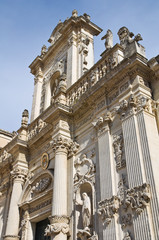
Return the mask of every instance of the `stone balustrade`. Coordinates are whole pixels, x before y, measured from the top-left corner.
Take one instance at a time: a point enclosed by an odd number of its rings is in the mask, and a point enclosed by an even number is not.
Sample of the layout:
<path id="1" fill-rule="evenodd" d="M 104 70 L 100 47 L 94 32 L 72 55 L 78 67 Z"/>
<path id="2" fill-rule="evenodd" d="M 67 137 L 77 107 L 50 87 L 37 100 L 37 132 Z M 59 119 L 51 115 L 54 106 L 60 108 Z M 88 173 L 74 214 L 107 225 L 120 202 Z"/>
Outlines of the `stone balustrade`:
<path id="1" fill-rule="evenodd" d="M 117 44 L 112 50 L 104 52 L 101 59 L 89 70 L 74 84 L 68 89 L 66 98 L 67 100 L 67 104 L 68 106 L 72 106 L 76 104 L 79 100 L 83 94 L 93 87 L 98 81 L 104 77 L 120 63 L 123 59 L 122 52 L 119 45 Z"/>

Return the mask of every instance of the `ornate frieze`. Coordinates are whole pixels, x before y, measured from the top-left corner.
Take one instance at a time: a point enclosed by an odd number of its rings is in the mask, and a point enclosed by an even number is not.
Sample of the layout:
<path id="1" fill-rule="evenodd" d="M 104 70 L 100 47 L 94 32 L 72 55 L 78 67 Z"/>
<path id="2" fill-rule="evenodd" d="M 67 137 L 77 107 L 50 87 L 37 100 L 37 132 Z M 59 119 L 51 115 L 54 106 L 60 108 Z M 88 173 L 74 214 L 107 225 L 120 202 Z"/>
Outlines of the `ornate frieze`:
<path id="1" fill-rule="evenodd" d="M 39 119 L 37 123 L 36 122 L 36 126 L 35 124 L 33 128 L 29 130 L 28 135 L 28 140 L 29 140 L 42 131 L 42 129 L 46 127 L 47 125 L 48 124 L 41 119 Z"/>
<path id="2" fill-rule="evenodd" d="M 46 177 L 39 180 L 39 181 L 35 183 L 35 184 L 32 188 L 32 192 L 35 193 L 40 193 L 46 190 L 50 184 L 51 182 L 51 178 L 50 177 Z"/>
<path id="3" fill-rule="evenodd" d="M 114 216 L 118 211 L 119 209 L 120 199 L 116 196 L 112 196 L 111 198 L 107 199 L 104 200 L 99 202 L 98 205 L 99 205 L 98 214 L 100 215 L 103 222 L 104 223 L 109 224 Z"/>
<path id="4" fill-rule="evenodd" d="M 50 199 L 46 201 L 41 203 L 41 204 L 38 205 L 34 207 L 32 207 L 29 209 L 29 213 L 32 213 L 39 210 L 40 209 L 41 209 L 51 204 L 52 204 L 52 199 Z"/>
<path id="5" fill-rule="evenodd" d="M 115 158 L 116 164 L 116 168 L 118 172 L 121 169 L 126 167 L 126 162 L 124 158 L 123 160 L 123 135 L 121 134 L 119 135 L 114 135 L 113 138 L 113 143 Z"/>
<path id="6" fill-rule="evenodd" d="M 61 232 L 64 234 L 69 234 L 70 229 L 69 226 L 70 218 L 67 216 L 53 216 L 51 217 L 50 218 L 50 224 L 48 224 L 47 228 L 45 230 L 45 236 L 51 236 L 53 234 L 57 234 Z"/>

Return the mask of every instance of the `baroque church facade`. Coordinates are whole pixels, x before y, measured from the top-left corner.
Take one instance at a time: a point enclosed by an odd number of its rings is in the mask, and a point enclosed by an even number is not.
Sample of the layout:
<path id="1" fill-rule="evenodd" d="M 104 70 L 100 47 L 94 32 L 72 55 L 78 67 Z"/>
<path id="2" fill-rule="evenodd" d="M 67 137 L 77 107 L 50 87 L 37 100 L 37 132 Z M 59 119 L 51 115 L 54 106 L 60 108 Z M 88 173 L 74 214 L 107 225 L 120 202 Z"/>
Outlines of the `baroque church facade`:
<path id="1" fill-rule="evenodd" d="M 153 58 L 148 61 L 145 55 L 145 48 L 139 43 L 142 39 L 140 34 L 135 35 L 125 27 L 118 29 L 119 43 L 113 45 L 113 35 L 110 29 L 103 38 L 105 42 L 105 50 L 101 55 L 100 60 L 94 64 L 94 37 L 101 33 L 102 29 L 92 22 L 89 15 L 84 14 L 80 17 L 75 9 L 71 17 L 62 22 L 58 23 L 48 40 L 50 44 L 49 48 L 42 46 L 41 55 L 36 57 L 29 67 L 34 77 L 34 90 L 30 124 L 28 111 L 24 110 L 20 127 L 17 132 L 11 133 L 0 130 L 0 239 L 7 240 L 88 240 L 159 240 L 159 234 L 159 135 L 159 56 Z"/>

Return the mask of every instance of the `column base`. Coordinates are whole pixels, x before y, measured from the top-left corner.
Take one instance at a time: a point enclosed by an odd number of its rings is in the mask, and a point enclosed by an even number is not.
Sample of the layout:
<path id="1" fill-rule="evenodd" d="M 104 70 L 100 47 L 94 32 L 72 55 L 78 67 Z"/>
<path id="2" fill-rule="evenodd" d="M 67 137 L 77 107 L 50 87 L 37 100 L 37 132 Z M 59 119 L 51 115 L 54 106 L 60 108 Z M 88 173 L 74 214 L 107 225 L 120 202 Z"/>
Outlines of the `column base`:
<path id="1" fill-rule="evenodd" d="M 19 240 L 21 238 L 19 236 L 13 235 L 7 235 L 3 236 L 3 239 L 6 240 Z"/>

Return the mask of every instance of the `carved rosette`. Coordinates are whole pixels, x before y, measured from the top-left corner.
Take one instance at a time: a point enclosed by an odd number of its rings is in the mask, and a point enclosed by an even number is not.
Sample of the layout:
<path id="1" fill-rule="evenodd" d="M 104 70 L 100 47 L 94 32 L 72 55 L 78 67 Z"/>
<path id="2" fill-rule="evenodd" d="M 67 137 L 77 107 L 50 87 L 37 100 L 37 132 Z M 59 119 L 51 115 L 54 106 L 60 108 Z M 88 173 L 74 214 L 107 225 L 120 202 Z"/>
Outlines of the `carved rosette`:
<path id="1" fill-rule="evenodd" d="M 26 180 L 28 172 L 28 170 L 19 168 L 15 168 L 17 169 L 13 169 L 13 171 L 11 171 L 11 175 L 14 181 L 21 181 L 22 183 Z"/>
<path id="2" fill-rule="evenodd" d="M 61 216 L 54 216 L 50 217 L 50 223 L 45 230 L 45 236 L 50 236 L 54 234 L 59 234 L 61 231 L 64 235 L 65 234 L 69 235 L 70 228 L 69 227 L 70 218 L 68 216 L 64 216 L 65 215 Z"/>
<path id="3" fill-rule="evenodd" d="M 126 162 L 124 158 L 123 160 L 123 138 L 122 134 L 118 135 L 114 135 L 113 138 L 113 144 L 115 157 L 116 163 L 116 168 L 118 172 L 121 169 L 126 167 Z"/>
<path id="4" fill-rule="evenodd" d="M 99 205 L 98 214 L 100 215 L 103 222 L 104 225 L 104 223 L 109 224 L 116 213 L 118 212 L 120 203 L 120 199 L 116 196 L 112 196 L 111 198 L 107 199 L 104 200 L 99 202 L 98 205 Z"/>

